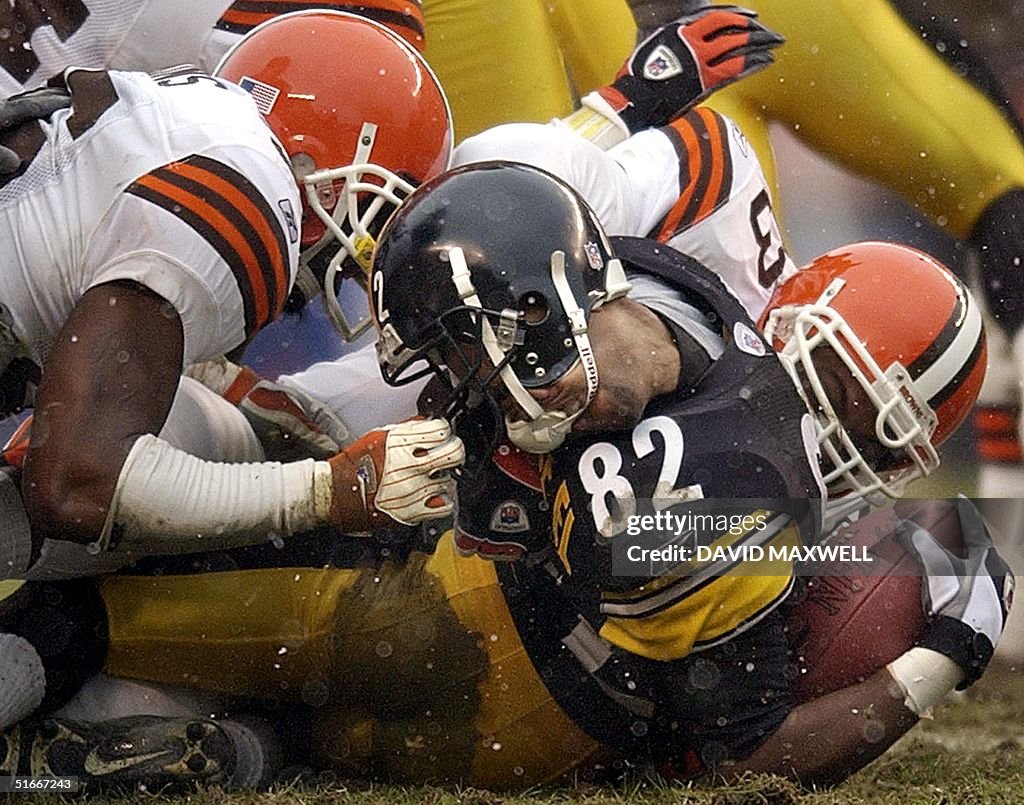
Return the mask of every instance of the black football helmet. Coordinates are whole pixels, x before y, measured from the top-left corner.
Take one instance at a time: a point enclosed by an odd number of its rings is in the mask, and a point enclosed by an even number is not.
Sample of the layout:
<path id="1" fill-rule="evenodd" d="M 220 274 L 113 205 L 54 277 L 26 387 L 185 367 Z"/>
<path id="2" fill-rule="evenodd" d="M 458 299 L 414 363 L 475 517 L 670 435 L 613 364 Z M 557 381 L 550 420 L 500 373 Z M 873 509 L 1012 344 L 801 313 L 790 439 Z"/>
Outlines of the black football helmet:
<path id="1" fill-rule="evenodd" d="M 527 391 L 554 383 L 578 362 L 583 362 L 590 401 L 597 389 L 597 371 L 587 333 L 590 311 L 607 301 L 629 290 L 622 268 L 593 212 L 575 191 L 553 175 L 526 164 L 496 161 L 471 164 L 448 172 L 416 189 L 393 215 L 381 233 L 372 261 L 371 288 L 373 314 L 379 330 L 378 355 L 385 381 L 398 386 L 431 372 L 445 379 L 453 390 L 443 413 L 451 417 L 481 393 L 495 403 L 488 390 L 498 379 L 529 417 L 527 422 L 506 422 L 511 441 L 532 452 L 546 452 L 562 441 L 574 417 L 542 409 Z M 481 378 L 480 369 L 485 360 L 494 369 Z M 461 355 L 462 366 L 453 365 L 452 354 Z"/>

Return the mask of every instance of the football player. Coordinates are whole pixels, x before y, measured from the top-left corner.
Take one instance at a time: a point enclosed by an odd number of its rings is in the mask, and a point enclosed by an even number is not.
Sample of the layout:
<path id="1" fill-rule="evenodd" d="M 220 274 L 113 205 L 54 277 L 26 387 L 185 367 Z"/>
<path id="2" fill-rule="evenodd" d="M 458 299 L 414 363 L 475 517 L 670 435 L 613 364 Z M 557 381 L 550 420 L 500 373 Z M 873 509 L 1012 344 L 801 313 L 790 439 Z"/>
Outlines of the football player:
<path id="1" fill-rule="evenodd" d="M 684 507 L 697 501 L 741 500 L 747 514 L 764 513 L 766 528 L 714 535 L 725 545 L 794 545 L 821 537 L 812 502 L 897 494 L 905 483 L 934 469 L 937 448 L 968 414 L 984 373 L 985 345 L 979 310 L 967 290 L 935 260 L 890 244 L 858 244 L 821 258 L 782 285 L 769 305 L 768 328 L 783 360 L 716 275 L 654 240 L 607 239 L 590 209 L 570 187 L 534 167 L 498 162 L 459 168 L 418 189 L 389 221 L 378 243 L 371 283 L 383 367 L 390 382 L 401 383 L 424 371 L 437 379 L 424 402 L 451 415 L 469 447 L 455 532 L 442 537 L 434 552 L 349 570 L 322 566 L 235 570 L 180 577 L 112 577 L 102 582 L 111 638 L 106 670 L 122 676 L 261 698 L 293 699 L 311 705 L 314 764 L 405 783 L 441 780 L 492 788 L 523 787 L 618 759 L 652 762 L 667 773 L 774 771 L 808 783 L 834 782 L 881 753 L 947 692 L 981 674 L 1005 616 L 1004 568 L 968 507 L 960 514 L 969 561 L 941 551 L 929 533 L 935 521 L 907 512 L 908 545 L 925 559 L 931 619 L 917 646 L 861 683 L 806 703 L 794 698 L 782 606 L 794 585 L 794 567 L 782 560 L 754 569 L 740 561 L 676 566 L 671 573 L 632 577 L 614 572 L 614 550 L 645 498 Z M 46 746 L 33 760 L 70 774 L 62 748 L 68 741 L 103 748 L 138 729 L 130 720 L 92 726 L 52 718 L 8 734 L 9 747 Z M 894 276 L 913 293 L 914 312 L 875 291 Z M 492 558 L 526 557 L 527 561 L 496 563 L 458 555 L 468 550 Z M 750 497 L 803 505 L 760 510 Z"/>
<path id="2" fill-rule="evenodd" d="M 789 39 L 774 69 L 757 79 L 738 83 L 708 100 L 710 106 L 738 123 L 757 152 L 773 190 L 778 185 L 769 132 L 773 123 L 845 168 L 894 190 L 949 234 L 969 245 L 980 266 L 985 301 L 999 327 L 992 337 L 990 358 L 994 365 L 976 416 L 981 492 L 986 495 L 1016 497 L 1022 485 L 1021 384 L 1024 377 L 1024 338 L 1021 334 L 1021 189 L 1024 185 L 1024 145 L 1005 93 L 979 58 L 979 43 L 942 24 L 943 6 L 911 0 L 872 0 L 867 4 L 845 2 L 826 15 L 810 0 L 753 1 L 744 4 L 761 13 L 766 23 Z M 456 101 L 461 137 L 507 121 L 543 121 L 568 114 L 575 97 L 599 88 L 632 49 L 668 21 L 707 6 L 699 0 L 575 0 L 549 3 L 546 11 L 537 10 L 532 2 L 503 3 L 501 17 L 474 0 L 425 0 L 425 14 L 434 34 L 426 53 Z M 514 58 L 524 47 L 541 55 L 520 66 Z M 495 83 L 490 78 L 511 63 L 508 80 Z"/>
<path id="3" fill-rule="evenodd" d="M 521 161 L 547 170 L 568 182 L 596 212 L 608 232 L 614 235 L 656 234 L 659 240 L 695 257 L 721 276 L 756 319 L 777 283 L 795 270 L 772 212 L 768 188 L 756 156 L 738 127 L 725 117 L 695 103 L 710 93 L 768 66 L 781 39 L 750 14 L 711 6 L 679 22 L 685 30 L 717 32 L 712 46 L 696 51 L 691 61 L 663 71 L 658 78 L 634 77 L 628 90 L 634 97 L 630 119 L 634 127 L 650 126 L 623 140 L 625 127 L 589 110 L 550 125 L 524 123 L 497 126 L 461 142 L 452 154 L 454 166 L 495 159 Z M 345 410 L 346 423 L 365 428 L 411 414 L 418 391 L 414 385 L 383 394 L 372 343 L 365 343 L 335 360 L 317 363 L 288 375 L 288 382 L 337 411 Z M 245 354 L 258 369 L 265 365 L 258 355 Z M 597 132 L 600 146 L 579 135 Z"/>
<path id="4" fill-rule="evenodd" d="M 213 71 L 227 50 L 249 31 L 273 17 L 298 10 L 319 8 L 359 14 L 387 26 L 421 52 L 424 47 L 424 23 L 420 0 L 329 0 L 307 3 L 284 0 L 253 2 L 249 0 L 184 0 L 172 3 L 155 0 L 75 0 L 54 4 L 20 0 L 0 10 L 0 29 L 7 32 L 0 53 L 0 97 L 39 87 L 67 66 L 153 71 L 173 65 L 192 64 L 207 72 Z M 247 349 L 249 362 L 257 364 L 265 377 L 305 366 L 316 359 L 336 356 L 344 344 L 331 327 L 331 307 L 326 318 L 319 309 L 304 307 L 310 285 L 303 271 L 285 312 L 307 315 L 286 315 L 273 322 L 266 332 L 257 334 Z M 382 107 L 392 100 L 386 92 L 372 99 Z"/>
<path id="5" fill-rule="evenodd" d="M 782 124 L 805 145 L 837 161 L 842 167 L 891 188 L 950 235 L 969 246 L 985 304 L 996 325 L 990 358 L 994 369 L 982 395 L 983 404 L 974 416 L 979 435 L 980 491 L 985 496 L 1018 497 L 1024 478 L 1020 442 L 1024 350 L 1021 257 L 1024 245 L 1024 137 L 1000 79 L 987 66 L 978 42 L 943 21 L 943 9 L 900 0 L 878 0 L 823 16 L 806 0 L 751 5 L 789 39 L 771 79 L 743 82 L 712 98 L 709 104 L 740 124 L 758 153 L 770 181 L 775 182 L 775 168 L 769 140 L 770 124 Z M 679 2 L 630 2 L 646 31 L 679 14 Z M 858 81 L 848 80 L 855 63 Z"/>
<path id="6" fill-rule="evenodd" d="M 39 87 L 70 64 L 92 68 L 153 71 L 179 64 L 193 64 L 210 73 L 227 50 L 249 31 L 274 16 L 307 8 L 320 8 L 360 14 L 390 28 L 421 52 L 424 46 L 423 15 L 419 0 L 328 0 L 324 2 L 298 3 L 288 0 L 262 2 L 219 0 L 181 0 L 172 4 L 155 0 L 66 0 L 60 3 L 45 3 L 34 0 L 20 0 L 0 8 L 0 27 L 7 32 L 0 54 L 0 97 Z"/>
<path id="7" fill-rule="evenodd" d="M 182 366 L 237 350 L 280 312 L 300 264 L 324 276 L 330 267 L 357 260 L 361 222 L 385 214 L 400 193 L 445 168 L 450 154 L 450 119 L 443 94 L 422 58 L 400 38 L 365 18 L 333 11 L 279 16 L 241 40 L 214 77 L 189 69 L 157 75 L 69 69 L 62 78 L 71 106 L 2 132 L 2 143 L 17 156 L 21 167 L 3 178 L 0 201 L 7 213 L 7 263 L 0 280 L 3 315 L 0 331 L 4 415 L 33 403 L 32 437 L 19 474 L 2 474 L 5 526 L 0 541 L 3 577 L 21 578 L 88 575 L 120 567 L 137 555 L 195 550 L 217 544 L 261 543 L 322 524 L 357 533 L 395 522 L 410 523 L 451 510 L 453 488 L 444 471 L 462 461 L 461 443 L 440 420 L 420 420 L 373 431 L 353 444 L 342 427 L 316 461 L 268 462 L 236 409 L 182 374 Z M 25 690 L 10 684 L 0 699 L 0 720 L 8 723 L 38 702 L 43 692 L 40 661 L 27 642 L 42 635 L 5 636 L 24 657 Z M 347 73 L 355 85 L 342 88 L 318 67 L 319 54 L 352 48 L 364 55 Z M 274 392 L 245 376 L 223 378 L 236 396 L 274 417 Z M 370 95 L 390 98 L 400 126 L 358 107 Z M 265 81 L 259 78 L 280 51 L 285 39 L 301 54 Z M 415 128 L 418 148 L 407 148 L 405 125 Z M 214 426 L 197 429 L 196 417 Z"/>

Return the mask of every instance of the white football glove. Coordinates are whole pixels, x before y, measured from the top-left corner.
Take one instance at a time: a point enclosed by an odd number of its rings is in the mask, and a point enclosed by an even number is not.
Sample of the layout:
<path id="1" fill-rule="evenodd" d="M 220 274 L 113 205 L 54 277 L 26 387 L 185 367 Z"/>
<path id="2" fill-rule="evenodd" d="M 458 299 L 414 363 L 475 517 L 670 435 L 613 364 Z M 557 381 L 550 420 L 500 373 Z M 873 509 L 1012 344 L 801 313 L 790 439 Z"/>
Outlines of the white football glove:
<path id="1" fill-rule="evenodd" d="M 1013 576 L 993 547 L 986 525 L 972 502 L 960 495 L 956 504 L 966 557 L 957 556 L 943 547 L 927 529 L 910 520 L 904 520 L 896 535 L 905 549 L 917 558 L 924 570 L 922 581 L 922 604 L 930 620 L 917 644 L 937 651 L 953 659 L 967 674 L 961 689 L 979 678 L 990 660 L 1003 629 L 1012 599 Z"/>

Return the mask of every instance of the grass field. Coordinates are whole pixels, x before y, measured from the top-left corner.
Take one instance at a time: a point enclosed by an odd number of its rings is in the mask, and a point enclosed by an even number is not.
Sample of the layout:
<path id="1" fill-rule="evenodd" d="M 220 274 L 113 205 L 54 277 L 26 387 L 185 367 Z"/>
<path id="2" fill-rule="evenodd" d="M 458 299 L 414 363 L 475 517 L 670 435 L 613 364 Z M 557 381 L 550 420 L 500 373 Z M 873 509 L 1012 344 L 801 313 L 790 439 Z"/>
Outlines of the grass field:
<path id="1" fill-rule="evenodd" d="M 404 788 L 341 780 L 319 780 L 282 783 L 270 792 L 226 794 L 216 789 L 176 798 L 139 793 L 123 798 L 91 797 L 89 803 L 188 803 L 192 805 L 364 805 L 521 805 L 543 803 L 574 805 L 603 805 L 614 803 L 701 805 L 849 805 L 866 802 L 899 805 L 974 805 L 982 803 L 1019 803 L 1024 801 L 1024 671 L 1001 663 L 992 666 L 984 679 L 967 693 L 954 695 L 937 710 L 933 720 L 922 722 L 880 759 L 841 786 L 830 791 L 804 792 L 784 780 L 758 776 L 728 788 L 707 783 L 685 786 L 635 776 L 615 786 L 572 785 L 541 789 L 510 795 L 470 789 Z M 40 805 L 69 801 L 42 795 L 21 795 Z"/>

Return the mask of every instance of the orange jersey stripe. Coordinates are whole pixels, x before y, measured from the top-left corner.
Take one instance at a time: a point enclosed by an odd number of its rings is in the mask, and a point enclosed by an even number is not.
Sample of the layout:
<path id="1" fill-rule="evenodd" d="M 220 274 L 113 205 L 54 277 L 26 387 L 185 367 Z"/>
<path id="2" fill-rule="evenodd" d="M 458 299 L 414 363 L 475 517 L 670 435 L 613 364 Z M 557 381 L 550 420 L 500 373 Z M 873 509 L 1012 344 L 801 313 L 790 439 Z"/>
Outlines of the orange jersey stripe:
<path id="1" fill-rule="evenodd" d="M 974 409 L 973 419 L 975 428 L 979 434 L 994 435 L 1002 435 L 1015 432 L 1020 412 L 1015 407 L 1005 408 L 1001 407 L 979 406 Z"/>
<path id="2" fill-rule="evenodd" d="M 728 201 L 732 183 L 732 161 L 725 121 L 716 113 L 706 107 L 697 107 L 662 129 L 674 144 L 680 160 L 680 196 L 662 222 L 655 230 L 657 239 L 665 243 L 676 234 L 706 218 L 716 209 Z"/>
<path id="3" fill-rule="evenodd" d="M 667 215 L 655 238 L 666 243 L 679 229 L 681 220 L 695 191 L 696 185 L 695 179 L 702 174 L 701 155 L 697 134 L 686 116 L 675 121 L 667 128 L 666 132 L 677 143 L 676 150 L 679 155 L 681 169 L 685 167 L 685 173 L 680 172 L 680 196 Z"/>
<path id="4" fill-rule="evenodd" d="M 233 168 L 207 157 L 193 155 L 187 159 L 163 166 L 138 179 L 126 191 L 163 208 L 191 227 L 212 246 L 234 275 L 244 308 L 246 338 L 250 337 L 279 314 L 286 298 L 290 277 L 290 256 L 282 225 L 277 214 L 259 190 Z"/>
<path id="5" fill-rule="evenodd" d="M 1012 441 L 993 441 L 985 439 L 978 439 L 976 451 L 978 459 L 983 462 L 995 464 L 1020 464 L 1024 459 L 1024 454 L 1019 443 Z"/>
<path id="6" fill-rule="evenodd" d="M 235 33 L 244 34 L 257 25 L 281 14 L 302 10 L 336 10 L 360 15 L 386 26 L 422 51 L 424 43 L 424 17 L 419 0 L 364 0 L 360 2 L 310 2 L 306 0 L 237 0 L 222 16 L 217 24 L 217 28 Z"/>
<path id="7" fill-rule="evenodd" d="M 287 255 L 278 249 L 274 232 L 264 214 L 253 201 L 236 186 L 207 169 L 194 164 L 183 163 L 175 167 L 181 175 L 190 177 L 199 183 L 211 188 L 236 208 L 250 224 L 262 243 L 271 261 L 273 271 L 272 276 L 274 284 L 273 294 L 265 291 L 264 295 L 268 300 L 273 299 L 277 301 L 273 308 L 273 318 L 279 315 L 288 291 L 288 271 L 286 261 Z M 265 283 L 266 277 L 253 277 L 253 285 Z M 256 270 L 258 264 L 254 264 L 252 269 Z"/>
<path id="8" fill-rule="evenodd" d="M 694 221 L 701 220 L 713 211 L 718 205 L 722 190 L 722 184 L 725 177 L 725 166 L 724 149 L 728 148 L 728 144 L 723 142 L 722 133 L 719 128 L 714 114 L 709 108 L 699 107 L 695 110 L 704 121 L 711 155 L 711 159 L 705 161 L 705 166 L 709 171 L 707 187 Z"/>
<path id="9" fill-rule="evenodd" d="M 256 318 L 265 324 L 269 319 L 269 306 L 265 288 L 254 274 L 256 261 L 256 255 L 237 229 L 233 227 L 225 216 L 205 200 L 187 191 L 182 190 L 165 180 L 150 174 L 139 179 L 137 184 L 165 196 L 182 207 L 190 210 L 204 220 L 210 226 L 220 232 L 241 257 L 248 273 L 250 285 L 255 291 Z"/>
<path id="10" fill-rule="evenodd" d="M 973 422 L 977 437 L 976 442 L 976 452 L 979 460 L 991 463 L 1019 463 L 1024 460 L 1024 453 L 1017 431 L 1020 412 L 1019 408 L 1013 407 L 979 406 L 973 410 Z"/>

